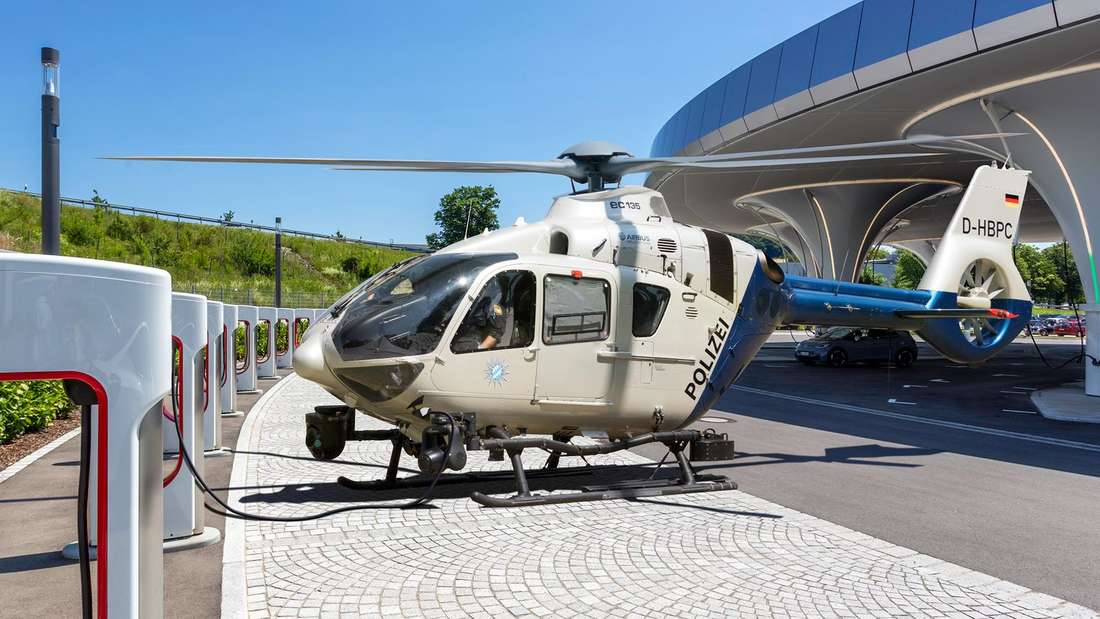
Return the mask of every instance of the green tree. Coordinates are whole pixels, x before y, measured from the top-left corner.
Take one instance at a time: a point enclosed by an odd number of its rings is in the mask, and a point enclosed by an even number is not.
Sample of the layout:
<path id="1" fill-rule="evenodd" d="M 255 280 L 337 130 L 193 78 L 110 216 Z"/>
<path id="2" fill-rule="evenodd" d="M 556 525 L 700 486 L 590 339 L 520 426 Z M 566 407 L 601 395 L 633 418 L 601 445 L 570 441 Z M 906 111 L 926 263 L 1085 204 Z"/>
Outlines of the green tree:
<path id="1" fill-rule="evenodd" d="M 898 249 L 898 258 L 892 283 L 894 287 L 911 290 L 916 288 L 924 274 L 926 267 L 915 254 L 906 250 Z"/>
<path id="2" fill-rule="evenodd" d="M 886 250 L 881 247 L 876 246 L 870 249 L 866 255 L 865 260 L 869 261 L 884 260 L 888 258 L 889 254 Z"/>
<path id="3" fill-rule="evenodd" d="M 1032 245 L 1022 244 L 1015 247 L 1014 255 L 1015 263 L 1033 299 L 1037 302 L 1051 303 L 1059 301 L 1062 297 L 1065 286 L 1061 273 L 1052 260 L 1050 255 L 1042 252 Z"/>
<path id="4" fill-rule="evenodd" d="M 864 284 L 877 285 L 879 286 L 884 285 L 886 280 L 884 275 L 872 269 L 870 265 L 866 265 L 860 274 L 859 283 Z"/>
<path id="5" fill-rule="evenodd" d="M 1041 253 L 1045 258 L 1049 260 L 1054 270 L 1060 277 L 1063 284 L 1061 292 L 1057 301 L 1062 302 L 1069 301 L 1080 303 L 1084 303 L 1084 292 L 1079 273 L 1077 269 L 1073 254 L 1067 243 L 1062 242 L 1043 249 Z"/>
<path id="6" fill-rule="evenodd" d="M 426 239 L 429 247 L 434 250 L 442 248 L 464 239 L 469 235 L 479 234 L 483 230 L 494 230 L 499 228 L 497 212 L 501 202 L 494 187 L 472 186 L 461 186 L 441 198 L 439 206 L 433 218 L 440 231 L 427 235 Z"/>

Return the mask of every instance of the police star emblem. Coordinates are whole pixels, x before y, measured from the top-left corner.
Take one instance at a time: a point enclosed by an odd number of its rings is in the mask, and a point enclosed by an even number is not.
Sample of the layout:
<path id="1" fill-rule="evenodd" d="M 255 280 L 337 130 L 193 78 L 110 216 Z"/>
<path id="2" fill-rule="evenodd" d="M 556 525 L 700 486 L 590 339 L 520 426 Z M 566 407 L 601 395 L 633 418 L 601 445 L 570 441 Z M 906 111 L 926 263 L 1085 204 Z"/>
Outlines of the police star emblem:
<path id="1" fill-rule="evenodd" d="M 487 363 L 485 374 L 485 378 L 491 387 L 501 388 L 504 383 L 508 381 L 509 373 L 508 365 L 504 362 L 499 360 L 492 360 Z"/>

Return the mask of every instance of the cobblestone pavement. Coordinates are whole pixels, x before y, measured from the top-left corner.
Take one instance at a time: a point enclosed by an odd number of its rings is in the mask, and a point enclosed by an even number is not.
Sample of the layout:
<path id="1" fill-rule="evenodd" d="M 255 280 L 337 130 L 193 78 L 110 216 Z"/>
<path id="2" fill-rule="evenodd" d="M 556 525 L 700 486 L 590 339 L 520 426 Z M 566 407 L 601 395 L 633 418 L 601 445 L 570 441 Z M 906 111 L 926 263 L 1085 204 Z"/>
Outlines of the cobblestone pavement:
<path id="1" fill-rule="evenodd" d="M 226 569 L 240 551 L 244 578 L 224 574 L 223 613 L 256 617 L 443 616 L 739 616 L 743 617 L 994 616 L 1097 616 L 1087 609 L 833 524 L 735 490 L 632 501 L 613 501 L 505 509 L 485 509 L 466 498 L 473 489 L 503 494 L 512 490 L 510 481 L 440 486 L 430 508 L 361 510 L 301 523 L 248 522 L 227 532 Z M 253 411 L 242 434 L 233 482 L 237 504 L 251 511 L 290 516 L 381 498 L 395 505 L 423 491 L 354 492 L 335 485 L 337 475 L 365 479 L 381 477 L 388 459 L 389 443 L 351 442 L 336 462 L 313 462 L 304 446 L 303 414 L 316 405 L 336 401 L 310 382 L 294 376 L 282 380 Z M 616 477 L 649 475 L 653 462 L 632 453 L 589 458 L 593 465 L 622 464 L 626 470 L 602 471 L 582 477 L 532 480 L 533 488 L 553 490 Z M 472 452 L 469 470 L 506 469 L 507 463 L 487 462 L 485 452 Z M 381 423 L 359 416 L 357 428 L 383 427 Z M 543 457 L 530 451 L 527 468 L 541 467 Z M 412 473 L 416 463 L 405 455 L 401 463 Z M 575 466 L 577 459 L 563 457 L 562 466 Z"/>

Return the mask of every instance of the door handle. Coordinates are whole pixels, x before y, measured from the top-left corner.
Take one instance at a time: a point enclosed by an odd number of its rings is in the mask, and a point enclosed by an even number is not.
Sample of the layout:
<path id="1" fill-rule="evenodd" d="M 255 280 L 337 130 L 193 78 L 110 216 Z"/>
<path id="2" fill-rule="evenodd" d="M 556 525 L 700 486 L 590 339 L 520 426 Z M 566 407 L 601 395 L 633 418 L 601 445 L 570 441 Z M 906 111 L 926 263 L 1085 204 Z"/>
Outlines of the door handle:
<path id="1" fill-rule="evenodd" d="M 531 347 L 533 348 L 528 348 L 524 350 L 523 358 L 527 361 L 530 361 L 535 359 L 537 355 L 538 348 Z"/>

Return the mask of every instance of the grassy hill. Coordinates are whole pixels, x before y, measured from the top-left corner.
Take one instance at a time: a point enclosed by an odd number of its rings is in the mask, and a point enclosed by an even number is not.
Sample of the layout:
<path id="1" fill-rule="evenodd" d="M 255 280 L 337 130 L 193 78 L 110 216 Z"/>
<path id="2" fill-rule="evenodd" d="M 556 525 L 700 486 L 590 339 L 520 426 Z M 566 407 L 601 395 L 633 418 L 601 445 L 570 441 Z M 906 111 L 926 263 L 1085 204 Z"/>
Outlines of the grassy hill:
<path id="1" fill-rule="evenodd" d="M 270 304 L 274 287 L 274 234 L 225 226 L 184 223 L 141 215 L 122 214 L 105 207 L 89 208 L 63 204 L 61 222 L 62 235 L 61 246 L 63 255 L 103 259 L 163 268 L 172 274 L 174 290 L 200 292 L 216 299 L 239 303 Z M 283 295 L 287 305 L 325 306 L 374 272 L 413 255 L 403 250 L 372 247 L 356 243 L 299 237 L 283 234 Z M 0 191 L 0 249 L 37 253 L 40 246 L 40 203 L 39 198 L 16 192 Z"/>
<path id="2" fill-rule="evenodd" d="M 62 251 L 63 255 L 103 259 L 163 268 L 171 273 L 175 291 L 197 291 L 216 299 L 235 303 L 272 304 L 274 284 L 274 234 L 238 228 L 163 220 L 148 216 L 122 214 L 105 207 L 88 208 L 62 204 Z M 283 235 L 283 300 L 287 306 L 324 307 L 368 276 L 413 254 L 401 250 L 371 247 L 355 243 Z M 58 381 L 0 383 L 0 446 L 24 433 L 40 430 L 72 407 Z M 36 253 L 40 250 L 40 199 L 17 192 L 0 191 L 0 249 Z M 285 344 L 285 328 L 278 336 Z"/>

